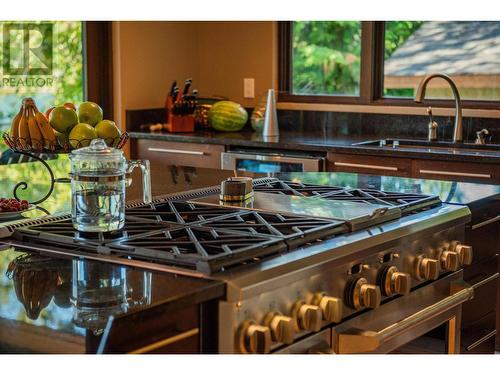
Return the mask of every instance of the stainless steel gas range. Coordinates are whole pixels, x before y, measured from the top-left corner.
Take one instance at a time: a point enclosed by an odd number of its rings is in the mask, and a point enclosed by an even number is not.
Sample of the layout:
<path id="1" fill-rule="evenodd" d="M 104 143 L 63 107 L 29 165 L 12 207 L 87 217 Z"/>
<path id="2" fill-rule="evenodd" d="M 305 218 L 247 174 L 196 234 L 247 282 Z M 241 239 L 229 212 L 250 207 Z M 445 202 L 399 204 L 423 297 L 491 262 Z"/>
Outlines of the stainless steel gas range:
<path id="1" fill-rule="evenodd" d="M 417 339 L 442 328 L 444 334 L 434 341 L 440 351 L 454 353 L 458 351 L 460 339 L 461 304 L 473 297 L 474 290 L 463 282 L 461 267 L 472 262 L 472 248 L 464 244 L 465 224 L 471 219 L 468 207 L 442 204 L 438 197 L 305 184 L 268 178 L 254 180 L 252 197 L 244 202 L 223 202 L 219 186 L 162 196 L 149 205 L 130 203 L 127 208 L 125 229 L 118 233 L 92 235 L 75 232 L 68 216 L 52 217 L 7 226 L 0 235 L 16 246 L 47 253 L 56 253 L 224 281 L 227 286 L 226 298 L 219 302 L 219 353 L 353 353 L 402 351 Z"/>

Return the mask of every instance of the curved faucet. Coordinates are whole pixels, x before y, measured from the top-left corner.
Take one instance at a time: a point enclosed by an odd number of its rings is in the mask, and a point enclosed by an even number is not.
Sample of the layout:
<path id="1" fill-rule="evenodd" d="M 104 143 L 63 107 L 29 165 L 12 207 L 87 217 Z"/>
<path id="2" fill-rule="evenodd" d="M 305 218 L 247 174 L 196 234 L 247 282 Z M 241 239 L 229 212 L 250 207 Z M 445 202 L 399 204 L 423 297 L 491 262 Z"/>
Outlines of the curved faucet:
<path id="1" fill-rule="evenodd" d="M 417 103 L 421 103 L 424 98 L 427 85 L 430 80 L 437 77 L 442 78 L 447 81 L 451 88 L 455 99 L 455 119 L 453 137 L 453 142 L 456 143 L 463 142 L 462 117 L 462 106 L 460 96 L 457 88 L 453 80 L 448 75 L 440 73 L 435 73 L 426 76 L 422 79 L 418 87 L 414 100 Z"/>

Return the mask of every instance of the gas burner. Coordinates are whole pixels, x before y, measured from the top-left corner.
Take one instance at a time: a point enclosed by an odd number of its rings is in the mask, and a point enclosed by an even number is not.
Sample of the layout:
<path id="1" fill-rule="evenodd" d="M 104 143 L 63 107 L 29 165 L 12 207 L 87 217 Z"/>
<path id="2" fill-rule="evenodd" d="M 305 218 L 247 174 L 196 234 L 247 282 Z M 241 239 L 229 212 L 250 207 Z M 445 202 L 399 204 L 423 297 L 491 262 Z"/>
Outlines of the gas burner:
<path id="1" fill-rule="evenodd" d="M 407 214 L 420 209 L 439 205 L 441 202 L 439 197 L 421 194 L 407 193 L 389 192 L 372 189 L 357 189 L 322 185 L 306 184 L 298 182 L 284 181 L 277 180 L 255 185 L 254 190 L 268 193 L 311 197 L 332 200 L 355 202 L 360 202 L 369 204 L 391 206 L 400 208 L 403 214 Z"/>

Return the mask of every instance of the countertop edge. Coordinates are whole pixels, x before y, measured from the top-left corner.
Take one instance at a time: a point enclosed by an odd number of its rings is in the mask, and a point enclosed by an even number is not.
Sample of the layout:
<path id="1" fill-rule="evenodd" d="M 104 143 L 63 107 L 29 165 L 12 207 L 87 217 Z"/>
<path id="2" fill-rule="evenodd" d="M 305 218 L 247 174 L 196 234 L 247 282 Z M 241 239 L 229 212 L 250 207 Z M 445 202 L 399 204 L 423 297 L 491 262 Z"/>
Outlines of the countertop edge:
<path id="1" fill-rule="evenodd" d="M 460 154 L 452 154 L 444 151 L 431 154 L 419 151 L 402 150 L 396 149 L 379 149 L 372 146 L 368 146 L 345 144 L 320 145 L 315 143 L 294 143 L 289 141 L 283 142 L 271 142 L 255 141 L 243 139 L 227 138 L 213 138 L 200 135 L 169 134 L 165 133 L 160 134 L 156 133 L 130 132 L 129 135 L 131 139 L 143 139 L 167 141 L 177 142 L 211 144 L 265 148 L 297 150 L 297 147 L 304 151 L 331 152 L 350 154 L 354 153 L 358 154 L 376 156 L 388 156 L 402 158 L 410 158 L 432 160 L 464 162 L 478 162 L 495 164 L 500 163 L 500 156 Z"/>

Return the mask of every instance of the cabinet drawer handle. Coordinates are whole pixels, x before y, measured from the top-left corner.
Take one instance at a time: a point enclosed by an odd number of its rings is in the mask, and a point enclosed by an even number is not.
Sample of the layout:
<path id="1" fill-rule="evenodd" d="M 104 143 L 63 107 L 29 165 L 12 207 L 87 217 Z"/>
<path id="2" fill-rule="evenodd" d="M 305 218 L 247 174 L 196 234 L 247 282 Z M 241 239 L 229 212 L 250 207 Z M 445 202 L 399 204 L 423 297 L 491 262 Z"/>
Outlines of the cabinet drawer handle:
<path id="1" fill-rule="evenodd" d="M 396 167 L 382 166 L 366 164 L 349 163 L 341 162 L 334 162 L 334 165 L 337 166 L 354 167 L 358 168 L 373 169 L 381 170 L 394 171 L 398 171 L 398 168 Z"/>
<path id="2" fill-rule="evenodd" d="M 496 336 L 497 331 L 495 330 L 493 330 L 483 337 L 477 341 L 466 347 L 466 351 L 470 351 L 488 340 L 493 337 Z"/>
<path id="3" fill-rule="evenodd" d="M 473 230 L 477 229 L 490 224 L 500 221 L 500 215 L 496 215 L 498 216 L 491 218 L 479 223 L 472 225 L 471 228 Z"/>
<path id="4" fill-rule="evenodd" d="M 161 340 L 129 352 L 129 354 L 140 354 L 147 353 L 165 346 L 173 344 L 177 342 L 191 337 L 199 334 L 199 328 L 195 328 L 190 330 L 168 338 Z"/>
<path id="5" fill-rule="evenodd" d="M 150 147 L 149 146 L 148 151 L 157 152 L 167 153 L 180 154 L 184 154 L 201 156 L 205 155 L 205 153 L 201 151 L 181 150 L 176 149 L 172 149 L 156 148 Z"/>
<path id="6" fill-rule="evenodd" d="M 418 171 L 422 174 L 437 174 L 455 176 L 471 177 L 484 178 L 491 178 L 491 175 L 489 174 L 472 173 L 458 172 L 441 171 L 437 170 L 430 170 L 422 169 Z"/>

